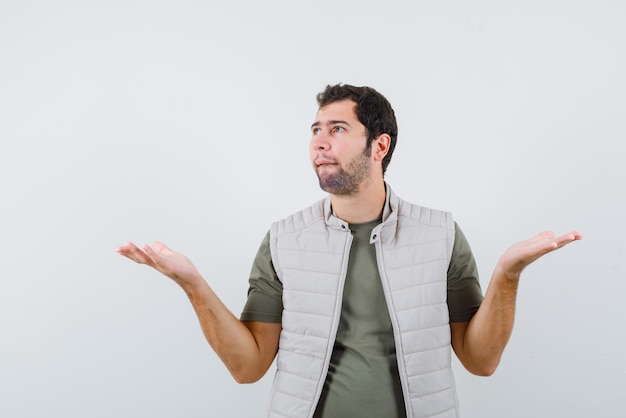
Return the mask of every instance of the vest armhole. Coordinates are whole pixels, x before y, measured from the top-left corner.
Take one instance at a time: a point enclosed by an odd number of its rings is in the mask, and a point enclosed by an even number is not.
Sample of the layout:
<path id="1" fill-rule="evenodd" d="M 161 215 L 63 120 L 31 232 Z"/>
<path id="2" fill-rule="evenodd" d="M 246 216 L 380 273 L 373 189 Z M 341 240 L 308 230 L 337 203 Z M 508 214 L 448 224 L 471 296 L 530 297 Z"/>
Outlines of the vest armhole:
<path id="1" fill-rule="evenodd" d="M 281 283 L 283 282 L 282 266 L 281 266 L 279 257 L 278 256 L 277 245 L 278 247 L 278 234 L 279 224 L 280 223 L 276 222 L 272 224 L 270 231 L 270 240 L 269 240 L 271 260 L 275 270 L 276 275 Z"/>
<path id="2" fill-rule="evenodd" d="M 446 219 L 447 240 L 446 245 L 448 264 L 449 264 L 451 259 L 455 241 L 456 237 L 456 226 L 452 212 L 443 212 Z"/>

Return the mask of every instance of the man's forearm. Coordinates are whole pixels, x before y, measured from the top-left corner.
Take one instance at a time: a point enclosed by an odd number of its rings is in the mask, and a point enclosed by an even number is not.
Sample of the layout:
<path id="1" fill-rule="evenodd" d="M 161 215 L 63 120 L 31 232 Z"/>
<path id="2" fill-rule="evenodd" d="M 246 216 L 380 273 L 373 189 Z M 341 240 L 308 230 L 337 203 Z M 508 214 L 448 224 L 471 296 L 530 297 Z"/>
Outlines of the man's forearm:
<path id="1" fill-rule="evenodd" d="M 129 241 L 115 250 L 121 255 L 141 264 L 148 265 L 176 282 L 187 294 L 196 312 L 205 337 L 237 381 L 243 383 L 253 382 L 261 378 L 271 364 L 276 354 L 281 328 L 280 324 L 268 324 L 255 322 L 241 323 L 226 307 L 212 290 L 189 259 L 183 255 L 170 249 L 162 243 L 156 241 L 152 246 L 144 245 L 141 249 Z"/>
<path id="2" fill-rule="evenodd" d="M 502 354 L 511 334 L 514 320 L 517 292 L 520 276 L 524 268 L 546 254 L 554 251 L 572 242 L 582 239 L 582 234 L 577 230 L 559 237 L 550 231 L 545 231 L 530 239 L 516 243 L 508 249 L 500 258 L 493 274 L 483 302 L 474 317 L 467 323 L 451 323 L 452 341 L 453 347 L 461 362 L 470 372 L 481 375 L 491 375 L 499 364 Z"/>
<path id="3" fill-rule="evenodd" d="M 465 367 L 474 374 L 487 376 L 494 373 L 500 361 L 503 352 L 509 340 L 513 327 L 519 276 L 510 277 L 496 270 L 493 275 L 481 306 L 469 322 L 461 335 L 457 335 L 457 340 L 454 345 L 455 352 Z"/>
<path id="4" fill-rule="evenodd" d="M 236 381 L 240 383 L 251 383 L 261 378 L 270 366 L 275 354 L 275 350 L 272 346 L 268 347 L 264 344 L 258 344 L 254 334 L 249 328 L 231 313 L 204 280 L 200 280 L 192 285 L 183 287 L 190 300 L 199 320 L 203 332 L 208 342 L 226 366 Z"/>

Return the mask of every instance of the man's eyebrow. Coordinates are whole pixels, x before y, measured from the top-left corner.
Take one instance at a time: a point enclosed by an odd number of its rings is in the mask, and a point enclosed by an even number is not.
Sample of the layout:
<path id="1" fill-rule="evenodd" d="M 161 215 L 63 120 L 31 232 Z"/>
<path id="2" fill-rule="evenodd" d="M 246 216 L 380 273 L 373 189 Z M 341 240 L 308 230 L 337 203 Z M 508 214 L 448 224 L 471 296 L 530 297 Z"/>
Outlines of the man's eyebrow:
<path id="1" fill-rule="evenodd" d="M 342 124 L 346 125 L 350 127 L 351 126 L 347 121 L 341 120 L 329 120 L 323 123 L 323 124 L 327 126 L 331 125 Z M 311 126 L 311 128 L 318 127 L 322 125 L 322 122 L 319 121 L 315 121 Z"/>

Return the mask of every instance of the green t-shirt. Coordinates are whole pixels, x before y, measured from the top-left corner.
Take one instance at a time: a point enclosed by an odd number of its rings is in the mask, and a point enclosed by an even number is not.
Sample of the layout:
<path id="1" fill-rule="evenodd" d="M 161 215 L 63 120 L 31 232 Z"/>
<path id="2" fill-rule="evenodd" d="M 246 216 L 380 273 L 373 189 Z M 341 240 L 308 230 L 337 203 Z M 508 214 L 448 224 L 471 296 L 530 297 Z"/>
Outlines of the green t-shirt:
<path id="1" fill-rule="evenodd" d="M 367 223 L 350 225 L 353 238 L 343 296 L 340 322 L 324 388 L 314 418 L 348 416 L 398 418 L 406 416 L 396 359 L 396 353 L 392 327 L 376 262 L 375 247 L 368 242 L 371 232 L 381 221 L 377 220 Z M 451 322 L 468 322 L 478 308 L 482 300 L 476 265 L 469 246 L 461 230 L 455 224 L 456 230 L 453 251 L 448 271 L 447 296 Z M 280 323 L 282 314 L 282 285 L 275 273 L 271 259 L 268 233 L 263 240 L 253 264 L 247 301 L 240 320 Z"/>

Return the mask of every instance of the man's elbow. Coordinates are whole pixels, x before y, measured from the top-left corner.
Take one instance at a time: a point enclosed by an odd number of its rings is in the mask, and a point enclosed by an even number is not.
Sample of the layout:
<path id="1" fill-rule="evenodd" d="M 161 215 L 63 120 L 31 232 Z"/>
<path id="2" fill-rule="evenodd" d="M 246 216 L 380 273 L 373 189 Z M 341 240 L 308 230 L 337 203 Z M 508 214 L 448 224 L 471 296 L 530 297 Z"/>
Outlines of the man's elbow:
<path id="1" fill-rule="evenodd" d="M 249 376 L 245 376 L 233 375 L 234 380 L 239 384 L 249 384 L 257 382 L 261 378 L 259 377 Z"/>
<path id="2" fill-rule="evenodd" d="M 487 377 L 491 376 L 495 373 L 496 369 L 496 367 L 489 368 L 485 367 L 478 369 L 469 370 L 470 372 L 471 373 L 477 376 L 483 377 Z"/>
<path id="3" fill-rule="evenodd" d="M 471 374 L 482 377 L 487 377 L 492 376 L 495 372 L 499 364 L 499 361 L 496 362 L 492 361 L 487 361 L 489 362 L 484 362 L 472 364 L 464 364 L 465 367 Z"/>
<path id="4" fill-rule="evenodd" d="M 249 384 L 254 383 L 260 380 L 264 375 L 264 373 L 248 369 L 246 370 L 230 370 L 232 376 L 237 383 L 242 384 Z"/>

